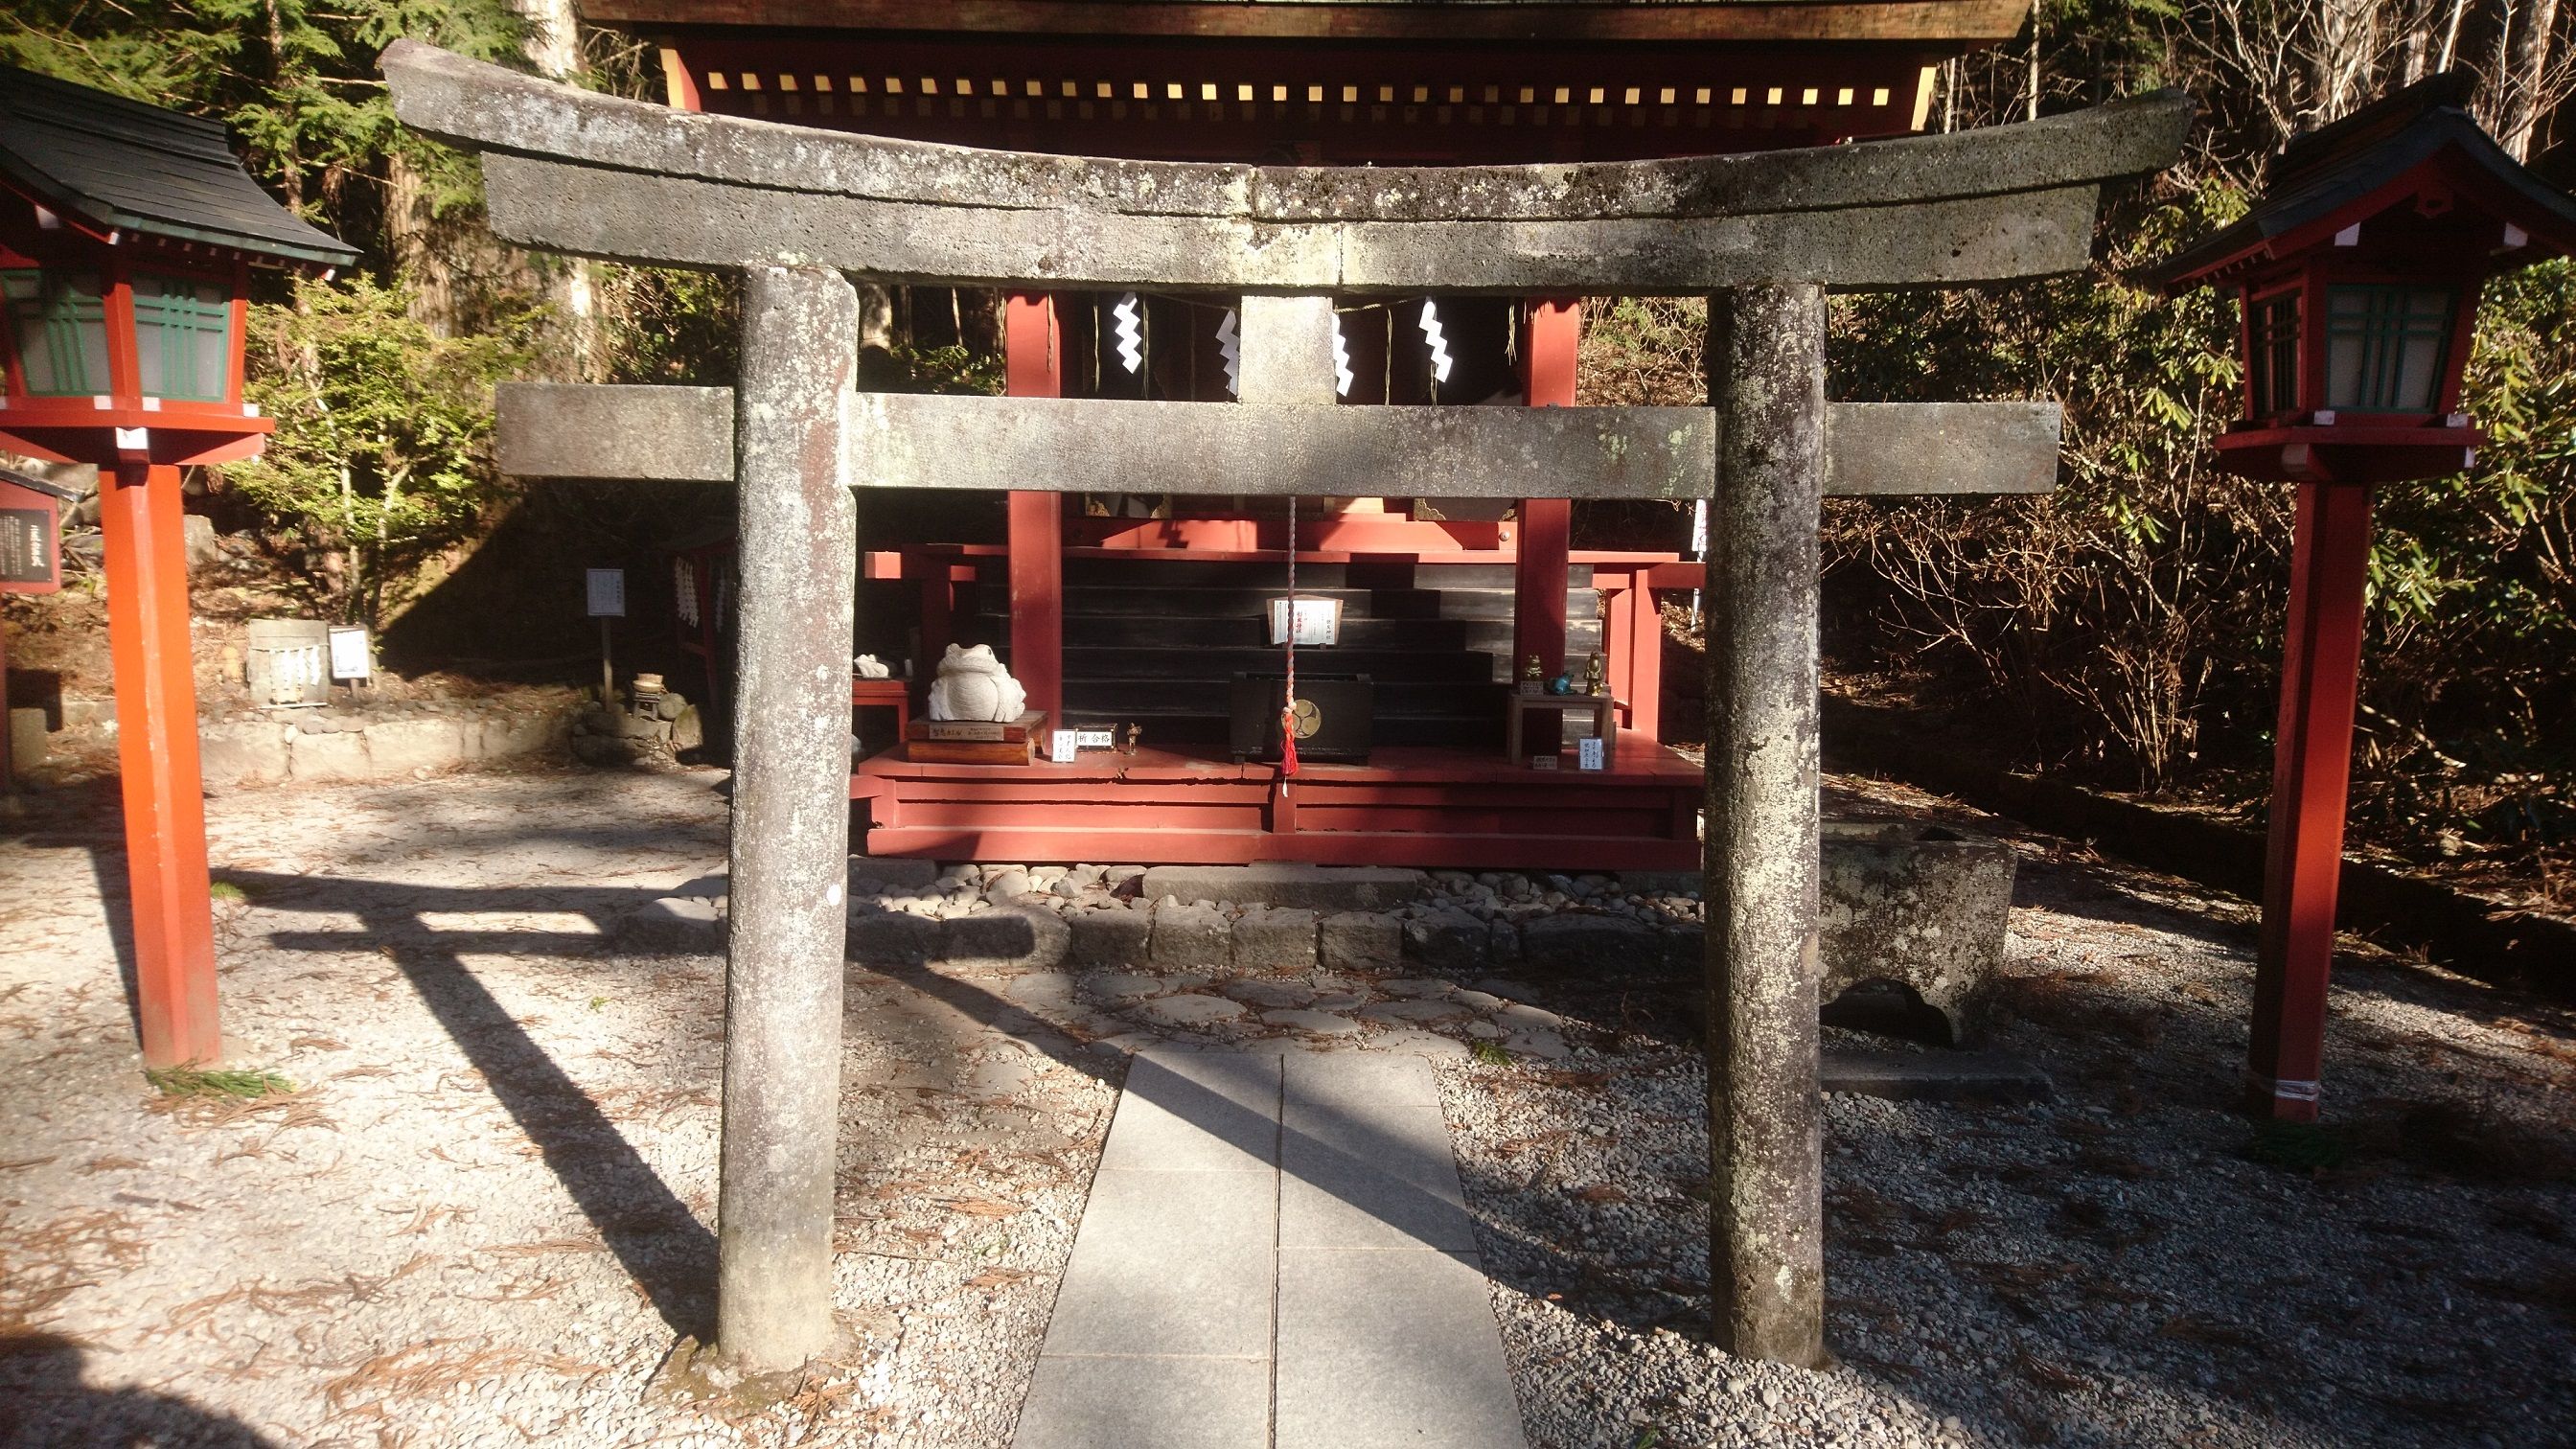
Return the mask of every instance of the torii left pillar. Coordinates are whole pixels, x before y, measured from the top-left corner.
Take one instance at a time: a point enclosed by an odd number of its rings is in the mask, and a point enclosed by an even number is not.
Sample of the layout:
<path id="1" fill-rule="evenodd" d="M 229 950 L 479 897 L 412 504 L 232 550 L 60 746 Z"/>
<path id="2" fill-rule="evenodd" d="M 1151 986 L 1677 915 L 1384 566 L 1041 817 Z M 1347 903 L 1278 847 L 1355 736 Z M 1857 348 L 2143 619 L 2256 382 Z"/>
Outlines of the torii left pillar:
<path id="1" fill-rule="evenodd" d="M 730 897 L 718 1217 L 718 1349 L 755 1374 L 792 1370 L 834 1347 L 832 1234 L 848 877 L 848 684 L 857 558 L 842 401 L 856 377 L 857 294 L 837 271 L 755 266 L 746 274 L 742 376 L 736 395 L 739 566 L 737 720 L 730 848 Z"/>
<path id="2" fill-rule="evenodd" d="M 217 1062 L 221 1049 L 179 469 L 137 460 L 102 468 L 100 500 L 130 897 L 136 1009 L 146 1066 L 158 1068 Z"/>

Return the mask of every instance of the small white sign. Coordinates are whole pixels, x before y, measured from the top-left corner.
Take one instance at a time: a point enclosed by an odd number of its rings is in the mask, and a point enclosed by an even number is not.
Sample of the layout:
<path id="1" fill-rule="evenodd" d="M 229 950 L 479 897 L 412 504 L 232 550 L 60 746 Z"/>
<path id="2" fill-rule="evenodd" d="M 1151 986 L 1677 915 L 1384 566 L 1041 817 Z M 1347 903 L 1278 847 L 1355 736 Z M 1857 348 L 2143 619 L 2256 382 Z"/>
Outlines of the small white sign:
<path id="1" fill-rule="evenodd" d="M 1598 771 L 1606 768 L 1606 742 L 1598 737 L 1589 737 L 1578 740 L 1578 768 L 1587 771 Z"/>
<path id="2" fill-rule="evenodd" d="M 604 569 L 590 569 L 586 571 L 587 595 L 587 612 L 590 617 L 626 617 L 624 570 L 616 568 Z"/>
<path id="3" fill-rule="evenodd" d="M 1343 603 L 1339 599 L 1298 597 L 1293 602 L 1285 597 L 1268 600 L 1269 641 L 1273 646 L 1290 643 L 1289 634 L 1293 616 L 1294 643 L 1299 646 L 1331 646 L 1337 644 Z"/>
<path id="4" fill-rule="evenodd" d="M 372 678 L 372 656 L 367 630 L 359 626 L 333 626 L 329 632 L 330 673 L 334 679 L 344 681 Z"/>
<path id="5" fill-rule="evenodd" d="M 1114 730 L 1104 729 L 1081 729 L 1073 731 L 1076 738 L 1077 748 L 1088 750 L 1095 749 L 1106 750 L 1114 747 Z"/>
<path id="6" fill-rule="evenodd" d="M 1068 764 L 1077 762 L 1079 747 L 1078 732 L 1070 729 L 1060 729 L 1051 733 L 1051 762 Z"/>

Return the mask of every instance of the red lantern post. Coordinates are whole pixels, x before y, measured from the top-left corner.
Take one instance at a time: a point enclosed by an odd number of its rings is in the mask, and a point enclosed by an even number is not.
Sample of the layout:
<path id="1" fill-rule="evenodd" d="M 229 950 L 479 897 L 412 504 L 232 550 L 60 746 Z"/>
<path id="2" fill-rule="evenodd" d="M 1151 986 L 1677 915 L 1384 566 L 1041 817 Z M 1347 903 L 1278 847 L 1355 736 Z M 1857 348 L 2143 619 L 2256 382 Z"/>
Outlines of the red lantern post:
<path id="1" fill-rule="evenodd" d="M 2272 163 L 2269 193 L 2242 219 L 2168 261 L 2155 276 L 2168 293 L 2217 284 L 2239 292 L 2245 416 L 2215 443 L 2220 467 L 2248 478 L 2294 482 L 2299 490 L 2248 1076 L 2248 1107 L 2286 1121 L 2319 1116 L 2324 1030 L 2367 592 L 2372 484 L 2450 474 L 2471 465 L 2482 436 L 2457 409 L 2481 285 L 2487 276 L 2576 250 L 2576 201 L 2541 182 L 2500 150 L 2466 113 L 2471 78 L 2456 72 L 2432 78 L 2293 143 Z"/>
<path id="2" fill-rule="evenodd" d="M 254 457 L 274 424 L 243 398 L 244 329 L 251 263 L 323 269 L 355 260 L 354 251 L 288 214 L 256 186 L 231 155 L 223 127 L 17 70 L 0 69 L 0 106 L 23 123 L 0 134 L 0 366 L 0 442 L 38 457 L 98 466 L 131 898 L 138 1018 L 148 1066 L 214 1062 L 220 1051 L 179 468 Z"/>

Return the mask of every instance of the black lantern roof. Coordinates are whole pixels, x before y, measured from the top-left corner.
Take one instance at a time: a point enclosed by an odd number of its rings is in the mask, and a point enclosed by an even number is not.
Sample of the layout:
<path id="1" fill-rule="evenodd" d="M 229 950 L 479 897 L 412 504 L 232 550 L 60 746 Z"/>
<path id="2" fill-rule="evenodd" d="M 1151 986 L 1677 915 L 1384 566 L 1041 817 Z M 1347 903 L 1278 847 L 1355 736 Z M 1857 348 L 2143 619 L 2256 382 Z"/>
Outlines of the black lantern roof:
<path id="1" fill-rule="evenodd" d="M 2576 200 L 2542 180 L 2504 152 L 2467 112 L 2475 77 L 2454 70 L 2419 82 L 2322 129 L 2294 138 L 2275 159 L 2266 194 L 2244 217 L 2167 259 L 2146 275 L 2150 283 L 2171 292 L 2188 290 L 2243 264 L 2278 260 L 2408 200 L 2412 189 L 2400 185 L 2430 166 L 2440 169 L 2441 179 L 2463 190 L 2463 199 L 2528 235 L 2529 245 L 2512 253 L 2507 268 L 2576 250 Z"/>
<path id="2" fill-rule="evenodd" d="M 0 67 L 0 183 L 24 192 L 31 201 L 101 232 L 121 231 L 230 249 L 258 260 L 332 267 L 354 263 L 358 251 L 293 215 L 264 192 L 234 156 L 225 126 L 14 68 Z"/>

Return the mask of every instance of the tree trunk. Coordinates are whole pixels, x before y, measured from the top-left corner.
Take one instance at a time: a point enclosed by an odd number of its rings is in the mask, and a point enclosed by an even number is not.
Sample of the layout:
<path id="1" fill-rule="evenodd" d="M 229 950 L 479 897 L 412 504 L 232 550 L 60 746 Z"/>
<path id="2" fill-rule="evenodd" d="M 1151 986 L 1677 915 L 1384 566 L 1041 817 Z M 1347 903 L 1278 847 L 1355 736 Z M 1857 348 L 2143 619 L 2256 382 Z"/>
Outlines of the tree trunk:
<path id="1" fill-rule="evenodd" d="M 2509 67 L 2502 77 L 2502 119 L 2497 140 L 2517 161 L 2526 161 L 2543 102 L 2551 89 L 2549 79 L 2558 0 L 2532 0 L 2520 30 L 2512 36 Z"/>

